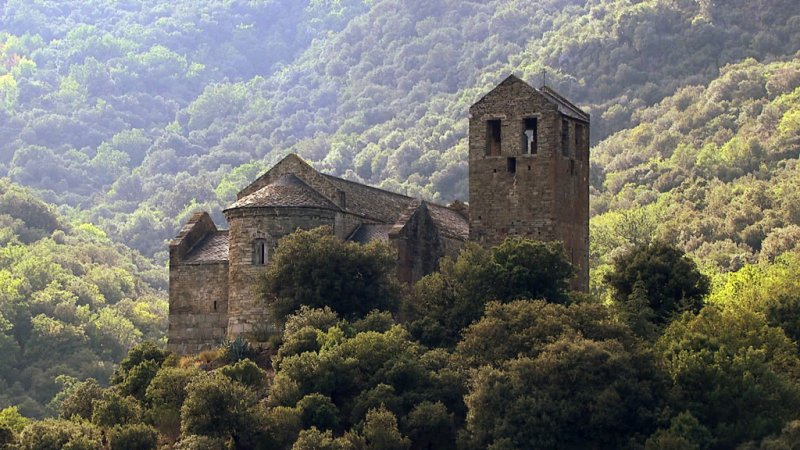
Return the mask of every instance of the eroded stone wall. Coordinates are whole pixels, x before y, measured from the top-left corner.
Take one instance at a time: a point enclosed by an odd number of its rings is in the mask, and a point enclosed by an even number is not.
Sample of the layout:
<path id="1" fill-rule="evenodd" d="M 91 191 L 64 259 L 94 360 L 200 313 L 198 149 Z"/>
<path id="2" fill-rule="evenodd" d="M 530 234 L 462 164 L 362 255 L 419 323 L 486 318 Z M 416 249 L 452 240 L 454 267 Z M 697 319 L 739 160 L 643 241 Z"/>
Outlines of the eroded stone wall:
<path id="1" fill-rule="evenodd" d="M 575 132 L 577 120 L 562 115 L 555 103 L 520 80 L 509 78 L 470 108 L 469 131 L 469 153 L 470 239 L 487 247 L 498 244 L 508 236 L 518 236 L 545 241 L 558 240 L 564 243 L 567 257 L 579 271 L 572 283 L 573 289 L 588 290 L 588 142 L 589 124 L 581 121 L 584 138 L 576 140 Z M 536 153 L 528 151 L 525 138 L 526 119 L 536 122 Z M 496 135 L 489 121 L 500 121 L 500 152 L 491 143 Z"/>
<path id="2" fill-rule="evenodd" d="M 435 225 L 424 203 L 421 203 L 405 222 L 404 226 L 393 229 L 389 236 L 390 241 L 396 249 L 398 258 L 397 269 L 397 276 L 400 281 L 406 283 L 413 283 L 437 269 L 439 260 L 444 254 L 444 249 Z"/>
<path id="3" fill-rule="evenodd" d="M 204 264 L 170 264 L 169 279 L 169 315 L 168 348 L 179 354 L 196 353 L 202 350 L 215 347 L 225 338 L 228 319 L 228 263 L 221 262 Z"/>
<path id="4" fill-rule="evenodd" d="M 274 321 L 269 316 L 267 310 L 267 298 L 260 290 L 266 266 L 253 264 L 253 242 L 257 239 L 264 239 L 268 245 L 267 265 L 270 260 L 280 238 L 299 229 L 310 229 L 325 225 L 334 227 L 336 212 L 328 210 L 308 208 L 260 208 L 229 210 L 226 214 L 229 225 L 229 270 L 228 274 L 229 300 L 227 333 L 231 337 L 242 335 L 257 337 L 266 333 L 278 331 Z"/>

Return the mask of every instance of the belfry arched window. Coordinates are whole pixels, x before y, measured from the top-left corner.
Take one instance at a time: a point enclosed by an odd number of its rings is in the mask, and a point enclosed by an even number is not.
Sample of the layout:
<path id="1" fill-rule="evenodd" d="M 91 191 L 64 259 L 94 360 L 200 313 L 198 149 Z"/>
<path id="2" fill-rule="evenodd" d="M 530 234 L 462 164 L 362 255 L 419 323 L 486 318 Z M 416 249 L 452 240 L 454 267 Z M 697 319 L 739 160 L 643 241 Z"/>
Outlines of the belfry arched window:
<path id="1" fill-rule="evenodd" d="M 265 265 L 268 260 L 268 249 L 266 240 L 262 239 L 257 239 L 253 241 L 252 256 L 252 265 Z"/>

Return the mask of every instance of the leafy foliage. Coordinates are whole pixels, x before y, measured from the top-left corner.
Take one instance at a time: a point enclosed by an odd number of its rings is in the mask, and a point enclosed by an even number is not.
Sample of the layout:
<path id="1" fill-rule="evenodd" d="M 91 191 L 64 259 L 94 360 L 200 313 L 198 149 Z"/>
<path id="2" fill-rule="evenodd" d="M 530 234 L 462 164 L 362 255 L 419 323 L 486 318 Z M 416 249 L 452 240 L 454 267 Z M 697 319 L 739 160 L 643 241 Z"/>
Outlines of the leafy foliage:
<path id="1" fill-rule="evenodd" d="M 653 321 L 659 324 L 667 323 L 671 316 L 682 311 L 699 311 L 703 304 L 704 297 L 709 293 L 709 279 L 699 271 L 694 262 L 681 251 L 670 245 L 662 242 L 657 242 L 644 246 L 635 248 L 626 254 L 619 256 L 614 262 L 614 270 L 606 275 L 605 280 L 613 290 L 616 301 L 622 304 L 634 303 L 639 297 L 647 300 L 645 305 L 635 305 L 641 308 L 648 308 L 652 311 Z"/>
<path id="2" fill-rule="evenodd" d="M 415 337 L 427 344 L 440 345 L 453 345 L 458 338 L 461 330 L 480 317 L 485 304 L 490 300 L 509 301 L 521 298 L 545 299 L 552 302 L 563 303 L 569 300 L 567 293 L 569 277 L 573 274 L 573 269 L 564 256 L 563 247 L 558 243 L 547 243 L 515 238 L 509 238 L 489 251 L 471 243 L 466 244 L 455 261 L 448 258 L 442 258 L 439 271 L 425 277 L 415 284 L 413 292 L 403 305 L 403 312 Z"/>
<path id="3" fill-rule="evenodd" d="M 0 177 L 0 223 L 0 408 L 0 445 L 33 448 L 153 447 L 155 424 L 161 443 L 187 449 L 230 448 L 578 448 L 792 448 L 798 437 L 799 240 L 800 30 L 794 1 L 591 0 L 398 2 L 387 0 L 203 2 L 8 0 L 0 6 Z M 411 289 L 395 324 L 392 314 L 402 293 L 390 286 L 392 257 L 382 248 L 340 248 L 322 241 L 285 245 L 312 255 L 283 257 L 276 289 L 287 323 L 270 367 L 258 367 L 235 348 L 227 366 L 180 360 L 162 350 L 167 311 L 165 270 L 125 246 L 165 262 L 165 241 L 195 209 L 208 209 L 221 224 L 221 210 L 241 187 L 291 150 L 326 172 L 432 200 L 466 199 L 467 107 L 511 72 L 536 85 L 544 69 L 550 85 L 592 113 L 591 244 L 593 296 L 566 295 L 568 271 L 555 247 L 516 240 L 490 251 L 472 246 Z M 57 412 L 62 419 L 28 420 Z"/>
<path id="4" fill-rule="evenodd" d="M 797 382 L 800 366 L 796 343 L 787 338 L 780 328 L 769 326 L 762 316 L 736 306 L 727 307 L 707 306 L 695 317 L 687 315 L 669 325 L 656 348 L 673 383 L 673 402 L 679 410 L 687 410 L 709 429 L 719 447 L 724 448 L 752 439 L 778 432 L 786 422 L 795 416 L 797 403 L 800 399 L 800 386 Z"/>
<path id="5" fill-rule="evenodd" d="M 0 406 L 17 405 L 25 415 L 36 417 L 57 412 L 64 395 L 54 398 L 62 387 L 68 390 L 78 380 L 91 378 L 105 382 L 113 370 L 113 365 L 124 357 L 130 347 L 145 338 L 163 340 L 166 323 L 165 277 L 161 270 L 137 253 L 111 242 L 105 234 L 95 226 L 58 215 L 53 207 L 44 203 L 26 190 L 5 180 L 0 180 L 0 222 L 11 224 L 0 231 L 0 351 L 3 362 L 0 368 Z M 70 411 L 87 418 L 92 415 L 85 405 Z"/>
<path id="6" fill-rule="evenodd" d="M 275 299 L 271 307 L 280 322 L 303 305 L 314 308 L 329 307 L 339 315 L 349 318 L 365 317 L 373 309 L 393 309 L 398 299 L 398 284 L 395 273 L 396 256 L 387 244 L 377 242 L 364 245 L 352 242 L 342 242 L 324 227 L 307 231 L 299 230 L 281 239 L 268 268 L 264 285 L 264 293 L 269 296 L 274 295 Z"/>

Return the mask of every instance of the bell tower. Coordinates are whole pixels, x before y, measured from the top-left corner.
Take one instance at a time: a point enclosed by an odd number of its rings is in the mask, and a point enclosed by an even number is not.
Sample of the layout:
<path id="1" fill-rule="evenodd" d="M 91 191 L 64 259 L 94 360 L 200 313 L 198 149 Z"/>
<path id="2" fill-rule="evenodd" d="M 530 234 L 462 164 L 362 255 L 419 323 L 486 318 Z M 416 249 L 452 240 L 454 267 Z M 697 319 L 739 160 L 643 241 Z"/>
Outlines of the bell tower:
<path id="1" fill-rule="evenodd" d="M 469 157 L 470 239 L 487 247 L 500 243 L 508 236 L 517 236 L 538 240 L 563 242 L 567 259 L 577 268 L 571 287 L 577 290 L 588 291 L 589 247 L 589 115 L 546 86 L 537 90 L 512 74 L 471 107 L 469 117 Z"/>

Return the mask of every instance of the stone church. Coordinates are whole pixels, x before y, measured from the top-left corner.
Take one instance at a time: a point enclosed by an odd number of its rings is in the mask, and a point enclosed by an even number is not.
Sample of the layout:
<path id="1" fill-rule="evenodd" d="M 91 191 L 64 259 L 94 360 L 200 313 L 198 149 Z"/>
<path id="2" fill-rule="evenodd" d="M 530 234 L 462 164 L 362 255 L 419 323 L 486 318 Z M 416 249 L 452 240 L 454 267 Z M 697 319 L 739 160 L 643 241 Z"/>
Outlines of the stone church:
<path id="1" fill-rule="evenodd" d="M 435 270 L 441 257 L 456 255 L 464 241 L 471 240 L 486 246 L 496 245 L 508 236 L 563 241 L 567 258 L 578 269 L 571 286 L 579 290 L 588 290 L 589 239 L 588 235 L 589 115 L 546 86 L 537 90 L 512 74 L 469 109 L 469 205 L 459 202 L 444 206 L 320 173 L 296 155 L 289 155 L 238 193 L 237 200 L 224 211 L 229 229 L 219 230 L 206 212 L 195 213 L 169 244 L 169 348 L 184 355 L 217 345 L 223 339 L 249 333 L 269 323 L 263 299 L 257 293 L 258 282 L 280 238 L 300 228 L 306 229 L 327 225 L 339 239 L 364 243 L 377 239 L 389 243 L 398 251 L 398 279 L 410 283 Z"/>

